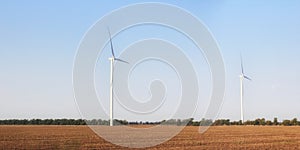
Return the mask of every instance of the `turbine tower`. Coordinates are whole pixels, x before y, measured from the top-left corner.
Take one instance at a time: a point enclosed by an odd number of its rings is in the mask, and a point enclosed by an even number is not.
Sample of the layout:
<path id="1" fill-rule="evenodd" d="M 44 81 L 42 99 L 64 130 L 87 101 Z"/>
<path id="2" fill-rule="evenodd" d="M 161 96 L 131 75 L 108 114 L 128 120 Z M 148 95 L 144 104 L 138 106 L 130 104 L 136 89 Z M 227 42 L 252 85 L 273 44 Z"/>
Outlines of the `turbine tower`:
<path id="1" fill-rule="evenodd" d="M 110 116 L 110 126 L 113 126 L 113 81 L 114 65 L 115 61 L 119 61 L 125 63 L 129 64 L 128 63 L 128 62 L 115 57 L 113 46 L 112 40 L 109 28 L 108 27 L 108 31 L 110 40 L 110 44 L 111 52 L 112 56 L 109 58 L 110 64 L 110 114 L 109 112 Z"/>
<path id="2" fill-rule="evenodd" d="M 244 123 L 244 119 L 243 108 L 243 99 L 244 91 L 244 87 L 243 83 L 244 79 L 246 79 L 250 81 L 251 81 L 251 78 L 250 78 L 244 74 L 243 62 L 242 57 L 243 56 L 240 56 L 241 60 L 241 67 L 240 82 L 240 91 L 241 107 L 241 119 L 242 123 Z"/>

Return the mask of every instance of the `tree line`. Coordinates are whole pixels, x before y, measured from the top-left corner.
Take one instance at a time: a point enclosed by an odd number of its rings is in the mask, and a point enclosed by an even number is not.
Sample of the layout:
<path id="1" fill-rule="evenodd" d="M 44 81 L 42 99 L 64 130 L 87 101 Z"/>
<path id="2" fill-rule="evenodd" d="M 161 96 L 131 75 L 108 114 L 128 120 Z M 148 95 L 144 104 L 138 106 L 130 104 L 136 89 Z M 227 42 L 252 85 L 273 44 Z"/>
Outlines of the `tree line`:
<path id="1" fill-rule="evenodd" d="M 297 118 L 294 118 L 290 120 L 286 119 L 281 122 L 278 121 L 278 118 L 275 117 L 273 120 L 274 121 L 268 120 L 267 120 L 264 118 L 258 118 L 254 120 L 248 120 L 244 122 L 240 121 L 231 121 L 228 119 L 223 119 L 215 120 L 213 124 L 211 124 L 215 126 L 224 125 L 253 125 L 270 126 L 274 125 L 277 126 L 298 126 L 300 125 L 300 121 L 297 120 Z"/>
<path id="2" fill-rule="evenodd" d="M 6 120 L 0 120 L 0 125 L 86 125 L 86 124 L 85 120 L 81 119 L 29 119 L 31 120 L 25 119 L 10 119 Z"/>
<path id="3" fill-rule="evenodd" d="M 248 120 L 244 122 L 240 121 L 230 121 L 230 119 L 219 119 L 214 121 L 210 119 L 203 119 L 199 121 L 195 121 L 192 117 L 188 119 L 172 119 L 155 122 L 143 121 L 145 122 L 141 121 L 130 122 L 125 120 L 121 120 L 115 119 L 114 121 L 114 125 L 155 125 L 159 124 L 163 125 L 192 126 L 208 126 L 210 125 L 215 126 L 219 126 L 242 125 L 254 125 L 269 126 L 273 125 L 278 126 L 278 125 L 285 126 L 298 126 L 300 125 L 300 121 L 298 121 L 296 117 L 290 120 L 284 120 L 280 123 L 277 118 L 275 118 L 271 121 L 272 120 L 267 120 L 264 118 L 260 118 L 253 120 Z M 29 119 L 31 120 L 25 119 L 9 119 L 7 120 L 0 120 L 0 125 L 109 125 L 109 120 L 95 119 L 90 120 L 76 119 Z"/>

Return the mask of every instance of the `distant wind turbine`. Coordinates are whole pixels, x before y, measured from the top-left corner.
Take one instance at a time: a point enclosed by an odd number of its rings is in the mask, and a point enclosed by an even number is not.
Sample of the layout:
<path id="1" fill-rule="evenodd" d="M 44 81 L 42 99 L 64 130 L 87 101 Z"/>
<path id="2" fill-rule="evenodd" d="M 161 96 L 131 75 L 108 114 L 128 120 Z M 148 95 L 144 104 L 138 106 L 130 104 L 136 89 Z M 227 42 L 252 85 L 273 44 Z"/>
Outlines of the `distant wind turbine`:
<path id="1" fill-rule="evenodd" d="M 112 56 L 109 58 L 111 67 L 109 68 L 111 69 L 110 72 L 110 126 L 113 126 L 113 79 L 114 67 L 114 63 L 115 61 L 119 61 L 125 63 L 129 64 L 128 63 L 128 62 L 121 59 L 115 57 L 113 46 L 111 35 L 109 28 L 108 29 L 109 36 L 110 38 L 110 42 L 111 52 Z"/>
<path id="2" fill-rule="evenodd" d="M 244 90 L 243 80 L 246 79 L 250 81 L 251 81 L 251 78 L 250 78 L 244 74 L 243 62 L 242 57 L 243 56 L 240 56 L 241 62 L 241 68 L 240 83 L 240 90 L 241 106 L 241 120 L 243 124 L 244 120 L 243 107 L 243 100 L 244 92 L 243 88 Z"/>

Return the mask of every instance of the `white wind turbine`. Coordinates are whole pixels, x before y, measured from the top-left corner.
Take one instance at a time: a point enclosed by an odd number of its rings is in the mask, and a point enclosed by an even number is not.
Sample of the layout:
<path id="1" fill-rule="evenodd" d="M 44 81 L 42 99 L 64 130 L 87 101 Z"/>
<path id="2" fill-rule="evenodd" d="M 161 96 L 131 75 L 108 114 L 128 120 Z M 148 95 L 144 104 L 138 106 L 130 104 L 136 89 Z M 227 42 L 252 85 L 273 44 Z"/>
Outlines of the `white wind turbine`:
<path id="1" fill-rule="evenodd" d="M 111 68 L 110 73 L 110 126 L 113 126 L 113 79 L 114 67 L 114 63 L 115 61 L 119 61 L 125 63 L 129 64 L 128 63 L 128 62 L 115 57 L 113 46 L 112 40 L 109 28 L 108 29 L 109 36 L 110 38 L 110 42 L 111 52 L 112 56 L 109 58 L 110 62 L 110 70 Z"/>
<path id="2" fill-rule="evenodd" d="M 244 73 L 243 63 L 242 56 L 240 56 L 241 60 L 241 68 L 240 83 L 240 91 L 241 105 L 241 120 L 243 124 L 244 120 L 243 107 L 243 98 L 244 92 L 243 87 L 244 89 L 243 80 L 246 79 L 251 81 L 251 78 L 247 77 Z"/>

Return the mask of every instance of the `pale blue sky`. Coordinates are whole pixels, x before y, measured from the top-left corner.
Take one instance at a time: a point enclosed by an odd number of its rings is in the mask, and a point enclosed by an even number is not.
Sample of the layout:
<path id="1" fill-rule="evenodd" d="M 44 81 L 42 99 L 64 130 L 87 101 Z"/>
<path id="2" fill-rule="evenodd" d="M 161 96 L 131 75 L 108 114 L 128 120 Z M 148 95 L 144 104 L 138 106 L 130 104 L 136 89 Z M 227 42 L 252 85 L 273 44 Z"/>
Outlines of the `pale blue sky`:
<path id="1" fill-rule="evenodd" d="M 97 1 L 80 2 L 76 1 L 23 1 L 0 1 L 0 8 L 0 89 L 0 119 L 13 118 L 80 118 L 73 96 L 72 81 L 72 67 L 77 48 L 84 34 L 96 21 L 109 12 L 122 6 L 143 1 L 123 1 L 119 2 Z M 228 118 L 236 121 L 240 118 L 239 87 L 239 56 L 241 51 L 243 55 L 246 74 L 253 78 L 253 82 L 245 82 L 245 119 L 253 119 L 259 117 L 270 119 L 276 116 L 280 119 L 287 118 L 300 117 L 300 95 L 298 91 L 300 87 L 300 43 L 300 1 L 261 1 L 257 0 L 245 1 L 233 1 L 196 1 L 192 2 L 176 1 L 156 1 L 175 5 L 187 10 L 200 19 L 211 31 L 218 43 L 225 62 L 226 72 L 226 91 L 222 108 L 220 112 L 219 118 Z M 190 56 L 194 54 L 187 51 Z"/>

